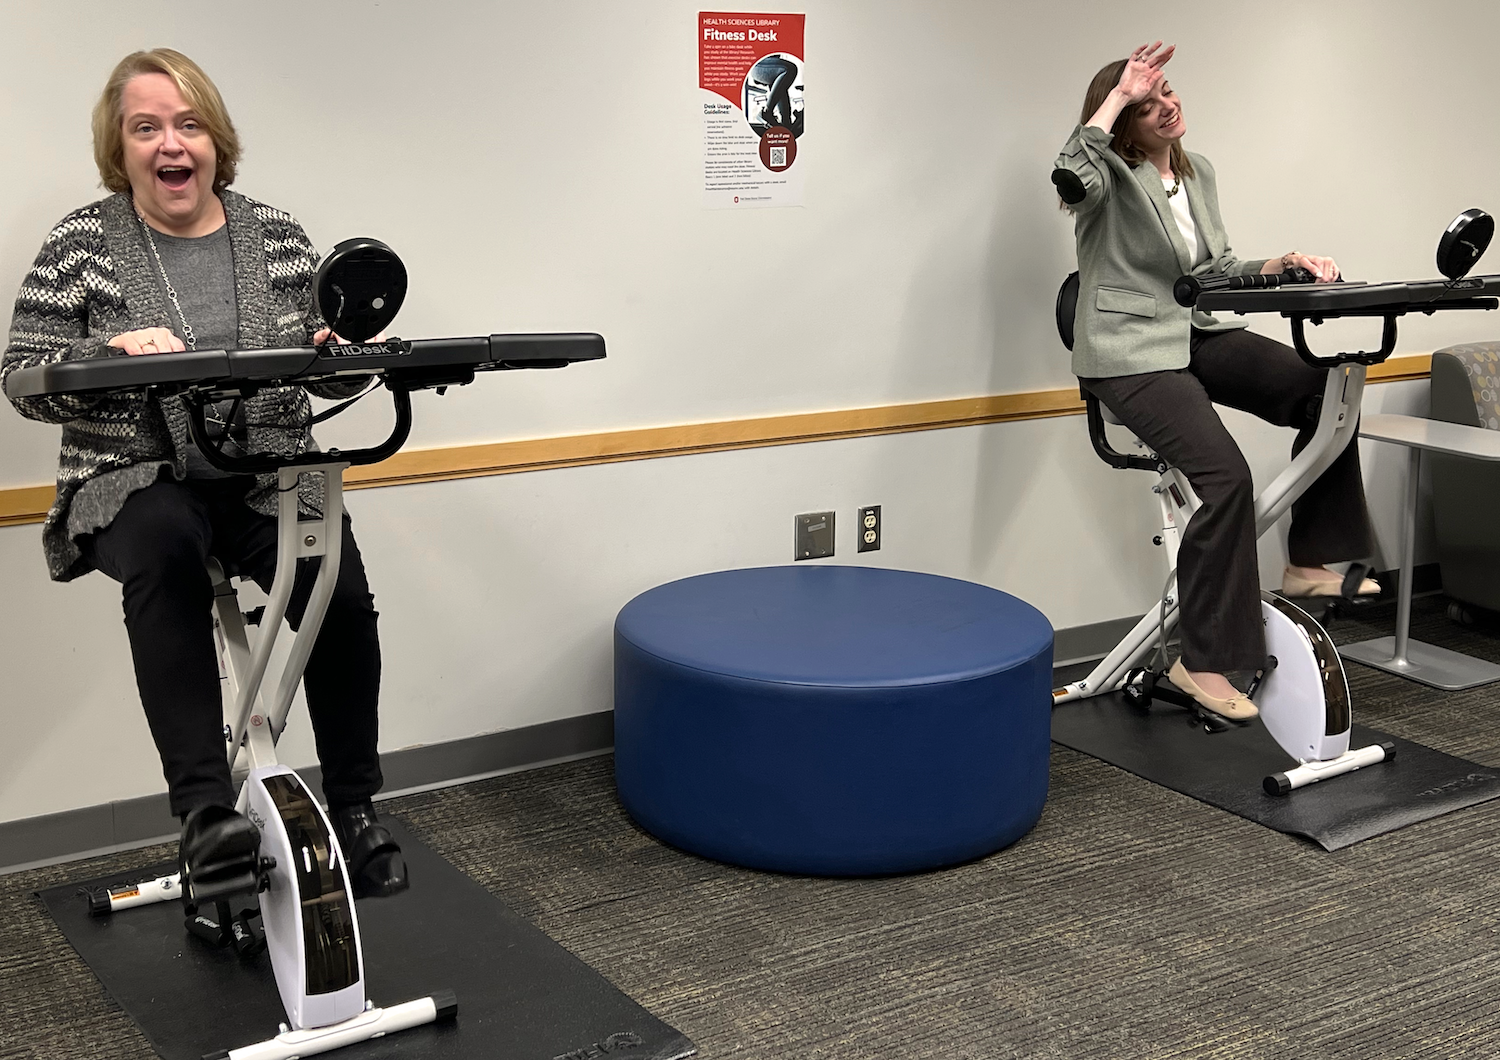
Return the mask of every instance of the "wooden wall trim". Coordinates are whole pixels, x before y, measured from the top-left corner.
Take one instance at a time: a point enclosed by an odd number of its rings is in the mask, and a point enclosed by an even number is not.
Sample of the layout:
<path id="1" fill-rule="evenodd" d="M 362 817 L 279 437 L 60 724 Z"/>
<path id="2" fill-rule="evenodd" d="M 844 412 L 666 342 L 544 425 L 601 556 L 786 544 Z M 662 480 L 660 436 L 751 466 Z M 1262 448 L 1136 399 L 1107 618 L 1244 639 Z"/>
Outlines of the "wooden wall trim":
<path id="1" fill-rule="evenodd" d="M 42 521 L 55 496 L 55 487 L 49 486 L 22 487 L 0 490 L 0 526 L 17 525 Z"/>
<path id="2" fill-rule="evenodd" d="M 1063 389 L 617 431 L 589 434 L 403 451 L 378 464 L 349 469 L 345 477 L 347 489 L 380 487 L 750 448 L 979 425 L 1080 414 L 1084 409 L 1075 387 Z M 0 489 L 0 527 L 41 522 L 55 495 L 51 485 Z M 1426 378 L 1430 370 L 1430 354 L 1397 357 L 1369 369 L 1369 382 L 1396 382 Z"/>

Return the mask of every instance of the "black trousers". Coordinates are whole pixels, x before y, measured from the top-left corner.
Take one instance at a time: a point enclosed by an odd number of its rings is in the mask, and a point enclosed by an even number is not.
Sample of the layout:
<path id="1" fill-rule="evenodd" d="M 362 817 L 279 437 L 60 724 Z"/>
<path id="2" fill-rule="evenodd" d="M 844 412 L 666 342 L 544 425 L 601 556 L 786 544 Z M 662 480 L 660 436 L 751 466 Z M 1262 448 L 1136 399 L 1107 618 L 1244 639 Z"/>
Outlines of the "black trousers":
<path id="1" fill-rule="evenodd" d="M 1248 464 L 1212 406 L 1216 402 L 1252 414 L 1275 425 L 1299 428 L 1291 452 L 1298 453 L 1312 437 L 1327 372 L 1308 366 L 1290 347 L 1247 331 L 1208 332 L 1193 330 L 1188 369 L 1081 381 L 1139 438 L 1186 477 L 1202 502 L 1182 537 L 1178 560 L 1183 665 L 1191 670 L 1221 672 L 1261 668 L 1266 654 L 1260 610 L 1254 519 L 1254 489 Z M 1292 565 L 1310 567 L 1367 557 L 1375 552 L 1356 444 L 1353 440 L 1293 506 L 1287 551 Z"/>
<path id="2" fill-rule="evenodd" d="M 212 632 L 212 586 L 204 563 L 211 554 L 232 573 L 251 578 L 269 592 L 276 565 L 276 520 L 244 505 L 250 478 L 174 481 L 167 478 L 131 495 L 110 526 L 79 542 L 96 567 L 122 585 L 124 614 L 140 696 L 168 783 L 171 811 L 180 816 L 207 804 L 235 805 L 226 751 L 216 648 Z M 341 806 L 370 798 L 383 784 L 377 751 L 380 662 L 376 611 L 347 515 L 343 521 L 342 556 L 335 589 L 303 678 L 328 803 Z M 299 627 L 321 559 L 301 560 L 286 616 L 292 628 Z"/>

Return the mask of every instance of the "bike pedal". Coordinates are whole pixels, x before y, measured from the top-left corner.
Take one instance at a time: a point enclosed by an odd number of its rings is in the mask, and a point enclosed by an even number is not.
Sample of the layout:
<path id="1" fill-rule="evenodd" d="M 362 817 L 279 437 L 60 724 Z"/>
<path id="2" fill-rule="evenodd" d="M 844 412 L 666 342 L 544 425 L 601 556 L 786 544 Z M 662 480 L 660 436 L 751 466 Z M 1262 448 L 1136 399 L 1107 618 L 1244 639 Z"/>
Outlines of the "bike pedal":
<path id="1" fill-rule="evenodd" d="M 1358 601 L 1363 602 L 1375 599 L 1378 594 L 1359 594 L 1358 589 L 1374 570 L 1363 563 L 1353 563 L 1348 569 L 1341 583 L 1340 598 L 1351 603 Z"/>
<path id="2" fill-rule="evenodd" d="M 255 864 L 242 862 L 232 865 L 212 866 L 200 871 L 184 890 L 186 899 L 195 905 L 237 895 L 256 894 L 261 888 L 262 875 Z"/>
<path id="3" fill-rule="evenodd" d="M 216 948 L 223 948 L 233 943 L 233 934 L 226 926 L 232 921 L 227 905 L 222 902 L 216 902 L 216 915 L 211 916 L 204 912 L 194 911 L 185 918 L 185 926 L 189 933 Z"/>
<path id="4" fill-rule="evenodd" d="M 234 948 L 240 957 L 245 958 L 255 956 L 265 949 L 266 942 L 263 930 L 256 922 L 259 918 L 259 911 L 246 909 L 235 916 L 230 924 Z"/>
<path id="5" fill-rule="evenodd" d="M 1204 710 L 1196 714 L 1197 720 L 1207 733 L 1214 734 L 1228 731 L 1233 728 L 1244 727 L 1250 724 L 1253 718 L 1241 719 L 1231 719 L 1210 711 Z"/>

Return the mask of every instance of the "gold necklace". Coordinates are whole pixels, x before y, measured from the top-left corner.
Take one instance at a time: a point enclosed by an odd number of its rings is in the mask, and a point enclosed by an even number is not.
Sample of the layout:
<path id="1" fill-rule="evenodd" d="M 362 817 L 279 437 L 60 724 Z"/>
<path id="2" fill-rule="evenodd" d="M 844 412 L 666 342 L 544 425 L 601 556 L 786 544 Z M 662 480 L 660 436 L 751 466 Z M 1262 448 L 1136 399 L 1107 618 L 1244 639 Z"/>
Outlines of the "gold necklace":
<path id="1" fill-rule="evenodd" d="M 1173 197 L 1177 194 L 1181 187 L 1181 176 L 1174 174 L 1174 181 L 1171 188 L 1165 190 L 1165 194 L 1169 198 Z"/>

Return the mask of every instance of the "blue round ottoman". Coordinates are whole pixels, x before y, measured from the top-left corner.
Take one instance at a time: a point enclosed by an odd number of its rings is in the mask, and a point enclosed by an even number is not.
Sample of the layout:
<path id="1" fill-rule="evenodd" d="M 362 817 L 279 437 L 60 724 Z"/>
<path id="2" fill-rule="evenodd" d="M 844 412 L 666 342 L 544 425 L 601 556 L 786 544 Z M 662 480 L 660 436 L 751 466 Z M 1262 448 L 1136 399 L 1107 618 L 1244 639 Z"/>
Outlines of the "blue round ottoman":
<path id="1" fill-rule="evenodd" d="M 640 594 L 620 612 L 615 627 L 615 757 L 617 790 L 624 807 L 640 825 L 674 847 L 752 868 L 821 875 L 874 875 L 916 871 L 973 859 L 1011 844 L 1039 819 L 1048 786 L 1053 630 L 1041 612 L 1015 597 L 974 583 L 919 573 L 866 567 L 797 565 L 716 572 L 669 583 Z"/>

